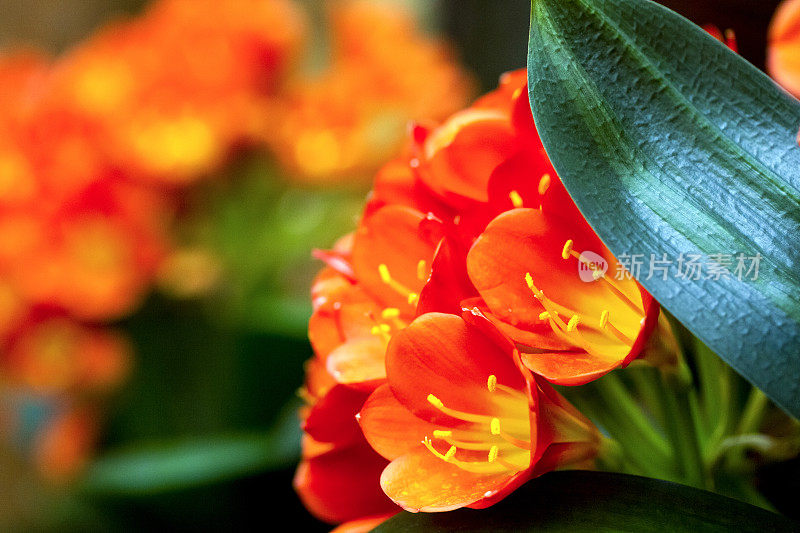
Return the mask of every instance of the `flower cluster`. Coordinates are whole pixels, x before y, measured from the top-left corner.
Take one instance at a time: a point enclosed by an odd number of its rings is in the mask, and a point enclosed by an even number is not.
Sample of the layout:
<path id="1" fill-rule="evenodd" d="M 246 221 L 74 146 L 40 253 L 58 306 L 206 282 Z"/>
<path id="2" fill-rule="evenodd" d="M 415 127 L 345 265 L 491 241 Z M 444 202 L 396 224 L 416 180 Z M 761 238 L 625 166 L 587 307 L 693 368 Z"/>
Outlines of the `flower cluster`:
<path id="1" fill-rule="evenodd" d="M 10 54 L 0 59 L 0 82 L 4 86 L 0 112 L 0 272 L 0 324 L 3 432 L 32 453 L 40 470 L 53 477 L 68 474 L 81 465 L 92 445 L 97 428 L 96 397 L 120 381 L 129 363 L 129 342 L 105 325 L 132 312 L 149 288 L 170 245 L 168 230 L 174 207 L 174 189 L 167 187 L 189 183 L 213 170 L 236 145 L 254 137 L 268 98 L 272 98 L 301 44 L 304 24 L 296 8 L 285 0 L 231 2 L 164 0 L 136 19 L 113 24 L 55 61 L 33 53 Z"/>
<path id="2" fill-rule="evenodd" d="M 315 310 L 309 324 L 309 336 L 316 354 L 307 367 L 304 458 L 294 483 L 311 512 L 331 522 L 362 520 L 368 525 L 403 508 L 412 511 L 445 511 L 465 506 L 480 508 L 493 504 L 528 479 L 548 471 L 585 462 L 595 456 L 601 439 L 595 427 L 556 392 L 550 384 L 580 386 L 638 358 L 660 315 L 657 303 L 633 278 L 611 279 L 582 250 L 602 256 L 612 273 L 621 268 L 576 208 L 548 159 L 535 128 L 528 102 L 524 70 L 504 75 L 499 88 L 435 127 L 413 126 L 406 152 L 379 171 L 359 228 L 330 251 L 317 254 L 327 264 L 311 290 Z M 593 273 L 588 281 L 579 278 L 579 265 Z"/>
<path id="3" fill-rule="evenodd" d="M 277 120 L 279 127 L 269 132 L 266 139 L 284 165 L 294 171 L 298 178 L 311 182 L 330 182 L 367 176 L 395 154 L 403 142 L 406 124 L 410 119 L 438 121 L 465 105 L 472 92 L 472 82 L 452 59 L 452 54 L 443 43 L 421 36 L 411 14 L 392 4 L 365 0 L 355 0 L 333 4 L 329 8 L 330 50 L 329 66 L 319 74 L 295 78 L 284 98 L 278 100 Z"/>
<path id="4" fill-rule="evenodd" d="M 213 173 L 241 147 L 270 145 L 291 172 L 313 176 L 319 168 L 344 172 L 376 166 L 374 153 L 364 153 L 365 136 L 386 138 L 379 157 L 399 147 L 407 119 L 440 116 L 465 102 L 468 83 L 443 46 L 419 35 L 409 16 L 364 1 L 339 2 L 332 10 L 335 51 L 332 63 L 318 81 L 301 72 L 298 64 L 307 32 L 304 12 L 290 0 L 158 0 L 140 17 L 113 23 L 55 60 L 29 51 L 0 56 L 0 307 L 0 427 L 24 449 L 33 451 L 41 470 L 57 476 L 79 468 L 91 447 L 97 427 L 95 397 L 123 379 L 131 351 L 126 339 L 107 325 L 132 313 L 158 277 L 164 278 L 181 252 L 175 249 L 170 231 L 184 188 Z M 400 41 L 407 52 L 400 64 L 385 57 Z M 435 97 L 417 89 L 422 80 L 438 88 Z M 331 134 L 354 142 L 330 148 Z"/>

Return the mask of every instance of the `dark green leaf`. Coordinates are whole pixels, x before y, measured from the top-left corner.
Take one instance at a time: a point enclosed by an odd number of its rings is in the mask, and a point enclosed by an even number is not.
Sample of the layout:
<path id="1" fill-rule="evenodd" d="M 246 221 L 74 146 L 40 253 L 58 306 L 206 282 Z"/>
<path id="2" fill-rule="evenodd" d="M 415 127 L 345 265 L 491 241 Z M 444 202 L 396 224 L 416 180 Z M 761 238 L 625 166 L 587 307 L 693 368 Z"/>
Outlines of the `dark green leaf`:
<path id="1" fill-rule="evenodd" d="M 698 532 L 787 532 L 800 530 L 799 524 L 759 508 L 716 494 L 664 481 L 620 474 L 575 471 L 552 473 L 530 482 L 496 505 L 484 510 L 462 510 L 437 514 L 421 514 L 401 513 L 374 530 L 379 533 L 406 532 L 422 532 L 431 533 L 451 531 L 468 532 L 491 531 L 499 533 L 528 531 L 545 532 Z"/>
<path id="2" fill-rule="evenodd" d="M 800 417 L 800 152 L 795 139 L 800 121 L 800 103 L 774 85 L 766 76 L 696 26 L 662 6 L 646 0 L 533 0 L 528 64 L 530 97 L 535 119 L 546 148 L 560 176 L 586 218 L 615 255 L 630 265 L 629 257 L 639 253 L 645 265 L 638 278 L 655 297 L 709 347 L 795 417 Z M 680 255 L 699 254 L 705 270 L 699 280 L 678 277 Z M 651 255 L 673 261 L 665 281 L 660 272 L 648 280 Z M 729 279 L 707 279 L 710 263 L 726 265 L 728 258 L 713 255 L 730 256 Z M 736 271 L 738 253 L 749 268 L 751 257 L 761 256 L 758 276 Z"/>
<path id="3" fill-rule="evenodd" d="M 97 495 L 146 495 L 195 487 L 289 466 L 298 458 L 300 445 L 300 432 L 295 405 L 291 405 L 271 431 L 260 434 L 196 437 L 166 442 L 144 443 L 122 451 L 110 453 L 94 462 L 89 468 L 82 482 L 82 487 L 86 493 Z"/>

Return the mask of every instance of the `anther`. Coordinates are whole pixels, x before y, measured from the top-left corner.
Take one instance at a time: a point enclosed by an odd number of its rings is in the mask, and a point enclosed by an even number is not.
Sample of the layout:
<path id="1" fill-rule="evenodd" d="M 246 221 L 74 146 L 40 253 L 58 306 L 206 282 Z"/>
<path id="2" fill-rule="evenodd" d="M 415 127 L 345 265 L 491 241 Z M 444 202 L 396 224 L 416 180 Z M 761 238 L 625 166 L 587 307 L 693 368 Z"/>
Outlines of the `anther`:
<path id="1" fill-rule="evenodd" d="M 573 315 L 569 321 L 567 325 L 567 331 L 572 332 L 573 330 L 574 332 L 577 327 L 580 321 L 580 316 L 578 315 Z"/>
<path id="2" fill-rule="evenodd" d="M 499 450 L 497 445 L 493 445 L 490 449 L 489 451 L 488 458 L 488 462 L 491 463 L 495 461 L 497 459 Z"/>
<path id="3" fill-rule="evenodd" d="M 566 241 L 562 250 L 562 259 L 567 260 L 570 256 L 573 249 L 573 239 L 572 241 L 571 239 Z"/>
<path id="4" fill-rule="evenodd" d="M 388 268 L 386 264 L 379 264 L 378 269 L 380 277 L 383 283 L 387 284 L 391 283 L 392 279 Z"/>
<path id="5" fill-rule="evenodd" d="M 500 435 L 501 431 L 500 426 L 500 422 L 499 418 L 493 418 L 491 421 L 490 426 L 490 430 L 492 435 Z"/>
<path id="6" fill-rule="evenodd" d="M 551 178 L 550 174 L 544 174 L 541 178 L 538 187 L 538 192 L 540 196 L 545 194 L 549 188 L 551 183 Z"/>
<path id="7" fill-rule="evenodd" d="M 412 292 L 408 294 L 408 298 L 407 300 L 409 305 L 414 305 L 418 302 L 419 296 L 418 294 Z"/>
<path id="8" fill-rule="evenodd" d="M 515 190 L 511 190 L 509 194 L 509 199 L 511 200 L 512 204 L 515 208 L 519 208 L 523 207 L 523 200 L 519 193 Z"/>
<path id="9" fill-rule="evenodd" d="M 433 394 L 429 394 L 427 398 L 427 401 L 437 408 L 440 409 L 444 406 L 443 402 L 434 395 Z"/>
<path id="10" fill-rule="evenodd" d="M 434 438 L 437 438 L 442 439 L 452 437 L 452 431 L 448 430 L 434 430 L 433 433 Z"/>
<path id="11" fill-rule="evenodd" d="M 551 318 L 551 314 L 547 311 L 545 311 L 539 314 L 539 319 L 542 320 L 546 320 L 550 318 Z"/>
<path id="12" fill-rule="evenodd" d="M 399 317 L 400 313 L 399 309 L 395 308 L 387 308 L 383 310 L 381 314 L 382 318 L 386 319 L 395 318 Z"/>
<path id="13" fill-rule="evenodd" d="M 487 387 L 490 392 L 494 392 L 497 388 L 497 379 L 495 375 L 489 375 L 487 383 Z"/>

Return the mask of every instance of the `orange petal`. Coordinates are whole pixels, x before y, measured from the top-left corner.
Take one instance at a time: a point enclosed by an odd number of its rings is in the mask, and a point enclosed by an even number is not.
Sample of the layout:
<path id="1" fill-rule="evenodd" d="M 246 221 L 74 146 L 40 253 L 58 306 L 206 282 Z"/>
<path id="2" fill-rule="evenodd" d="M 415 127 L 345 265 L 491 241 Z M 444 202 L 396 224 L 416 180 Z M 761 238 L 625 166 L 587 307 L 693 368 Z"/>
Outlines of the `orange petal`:
<path id="1" fill-rule="evenodd" d="M 409 207 L 392 205 L 382 208 L 363 221 L 356 234 L 353 253 L 353 264 L 356 277 L 366 290 L 387 307 L 399 309 L 403 315 L 413 315 L 416 308 L 416 300 L 427 278 L 427 271 L 441 236 L 429 222 L 424 214 Z M 390 276 L 391 282 L 384 278 Z M 424 275 L 419 274 L 424 269 Z"/>
<path id="2" fill-rule="evenodd" d="M 392 513 L 390 514 L 382 515 L 375 517 L 369 517 L 350 521 L 340 525 L 332 530 L 331 533 L 368 533 L 387 520 L 398 513 Z"/>
<path id="3" fill-rule="evenodd" d="M 487 180 L 496 167 L 516 152 L 518 146 L 510 120 L 509 113 L 486 108 L 472 108 L 453 115 L 446 123 L 432 133 L 426 140 L 424 149 L 425 157 L 420 166 L 420 178 L 431 190 L 454 203 L 458 203 L 460 199 L 473 200 L 481 202 L 487 201 Z"/>
<path id="4" fill-rule="evenodd" d="M 384 492 L 398 505 L 411 512 L 440 512 L 453 510 L 470 505 L 493 496 L 499 492 L 515 477 L 515 473 L 487 474 L 478 474 L 465 471 L 432 455 L 426 448 L 419 446 L 417 449 L 392 461 L 384 470 L 380 480 Z"/>
<path id="5" fill-rule="evenodd" d="M 397 401 L 388 385 L 382 385 L 373 392 L 364 405 L 359 414 L 359 423 L 366 439 L 377 452 L 387 459 L 392 460 L 405 454 L 418 447 L 426 436 L 430 436 L 437 427 L 414 416 L 401 404 Z"/>
<path id="6" fill-rule="evenodd" d="M 386 377 L 385 362 L 386 342 L 379 337 L 373 335 L 352 340 L 343 344 L 331 352 L 327 358 L 327 369 L 338 382 L 370 391 L 374 389 L 376 385 Z"/>
<path id="7" fill-rule="evenodd" d="M 554 384 L 568 386 L 582 385 L 597 379 L 620 366 L 622 361 L 618 358 L 605 358 L 597 354 L 589 354 L 584 351 L 566 352 L 522 353 L 521 357 L 525 366 L 538 375 L 543 377 Z"/>
<path id="8" fill-rule="evenodd" d="M 454 420 L 443 415 L 431 405 L 427 398 L 432 393 L 448 407 L 476 414 L 491 414 L 492 403 L 486 382 L 490 375 L 495 375 L 499 383 L 523 391 L 525 383 L 510 353 L 504 351 L 478 329 L 467 325 L 460 316 L 437 313 L 429 313 L 419 317 L 405 329 L 394 335 L 387 352 L 386 363 L 388 381 L 396 398 L 414 414 L 426 420 L 434 422 L 445 421 L 452 425 Z"/>

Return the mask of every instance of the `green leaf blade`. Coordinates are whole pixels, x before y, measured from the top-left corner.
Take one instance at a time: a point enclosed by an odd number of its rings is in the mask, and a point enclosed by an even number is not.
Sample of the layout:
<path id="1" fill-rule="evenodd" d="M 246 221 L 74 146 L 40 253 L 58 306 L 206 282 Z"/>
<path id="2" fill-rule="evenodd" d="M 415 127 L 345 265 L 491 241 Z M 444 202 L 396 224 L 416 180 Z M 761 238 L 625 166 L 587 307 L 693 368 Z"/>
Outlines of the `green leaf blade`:
<path id="1" fill-rule="evenodd" d="M 633 532 L 724 532 L 733 531 L 752 532 L 771 531 L 780 532 L 797 531 L 800 525 L 778 515 L 736 500 L 698 489 L 658 480 L 627 475 L 598 472 L 571 471 L 551 473 L 528 483 L 497 505 L 483 510 L 464 509 L 445 513 L 400 514 L 375 529 L 377 533 L 445 532 L 450 531 L 468 532 L 489 531 L 500 533 L 521 531 L 587 533 L 618 531 Z"/>
<path id="2" fill-rule="evenodd" d="M 534 117 L 547 150 L 562 180 L 589 222 L 616 256 L 639 254 L 645 259 L 666 257 L 673 261 L 666 281 L 643 270 L 640 281 L 670 311 L 725 360 L 795 417 L 800 417 L 800 229 L 800 152 L 795 139 L 800 120 L 800 103 L 775 86 L 771 80 L 694 25 L 665 8 L 647 0 L 533 0 L 529 56 L 529 90 Z M 676 263 L 681 254 L 720 255 L 761 257 L 758 279 L 679 279 Z"/>

